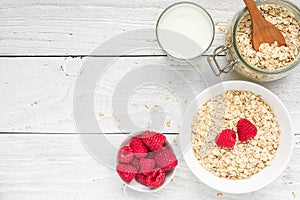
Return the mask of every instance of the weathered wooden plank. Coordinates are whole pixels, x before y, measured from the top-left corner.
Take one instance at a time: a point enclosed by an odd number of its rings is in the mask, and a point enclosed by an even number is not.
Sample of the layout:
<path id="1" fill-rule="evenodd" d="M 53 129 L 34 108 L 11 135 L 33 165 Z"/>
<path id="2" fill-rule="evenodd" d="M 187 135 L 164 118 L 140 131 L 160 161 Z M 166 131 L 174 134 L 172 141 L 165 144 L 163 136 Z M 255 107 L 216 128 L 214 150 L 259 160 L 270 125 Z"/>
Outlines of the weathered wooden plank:
<path id="1" fill-rule="evenodd" d="M 0 3 L 1 16 L 0 19 L 0 55 L 88 55 L 103 42 L 112 37 L 131 30 L 149 28 L 154 29 L 156 21 L 161 12 L 169 5 L 176 2 L 175 0 L 153 1 L 130 0 L 128 1 L 112 1 L 108 0 L 96 1 L 76 1 L 68 0 L 63 2 L 47 0 L 43 1 L 33 0 L 28 1 L 14 0 L 13 1 L 5 0 Z M 231 1 L 229 0 L 224 1 L 214 0 L 210 1 L 202 0 L 197 0 L 196 2 L 208 10 L 217 24 L 216 29 L 216 38 L 213 46 L 223 44 L 223 39 L 224 29 L 232 18 L 236 11 L 244 6 L 242 1 L 238 0 Z M 139 39 L 145 40 L 151 46 L 156 46 L 155 36 L 152 30 L 144 37 Z M 107 50 L 106 54 L 114 54 L 114 50 L 119 48 L 121 44 L 114 44 L 114 47 Z M 162 54 L 161 51 L 151 51 L 137 52 L 135 54 Z M 134 46 L 135 41 L 127 40 L 122 45 Z M 298 0 L 292 0 L 295 4 L 300 5 Z"/>
<path id="2" fill-rule="evenodd" d="M 184 161 L 180 158 L 180 163 L 173 181 L 167 187 L 160 191 L 155 193 L 145 194 L 133 191 L 122 184 L 116 176 L 116 173 L 112 170 L 103 166 L 97 162 L 86 152 L 81 144 L 77 135 L 2 135 L 0 137 L 0 199 L 6 200 L 25 199 L 81 199 L 155 199 L 218 199 L 217 195 L 218 191 L 213 190 L 202 183 L 191 173 Z M 291 192 L 295 192 L 297 199 L 299 199 L 300 193 L 300 136 L 296 136 L 296 146 L 289 166 L 279 178 L 275 182 L 263 189 L 253 193 L 241 195 L 236 195 L 224 194 L 222 199 L 252 199 L 256 200 L 269 199 L 279 200 L 286 199 L 294 199 Z M 119 135 L 110 135 L 109 139 L 118 146 L 125 136 Z M 167 136 L 171 142 L 175 136 Z"/>
<path id="3" fill-rule="evenodd" d="M 45 132 L 76 132 L 74 126 L 73 117 L 73 92 L 77 74 L 85 59 L 59 58 L 0 58 L 0 89 L 1 93 L 0 106 L 0 132 L 6 131 Z M 182 105 L 187 105 L 191 100 L 190 91 L 186 91 L 188 81 L 194 89 L 196 93 L 200 92 L 205 87 L 205 81 L 209 85 L 214 82 L 222 81 L 210 76 L 210 70 L 206 63 L 205 59 L 199 62 L 202 66 L 204 76 L 200 76 L 194 67 L 188 66 L 182 66 L 166 57 L 151 57 L 149 58 L 119 58 L 109 67 L 99 83 L 98 88 L 95 94 L 95 115 L 103 113 L 103 117 L 98 117 L 100 123 L 106 123 L 112 120 L 112 116 L 111 103 L 114 91 L 123 76 L 133 71 L 138 68 L 148 66 L 152 64 L 166 66 L 165 70 L 153 69 L 151 72 L 153 76 L 163 77 L 169 81 L 167 84 L 158 86 L 154 84 L 145 85 L 133 92 L 128 102 L 128 110 L 133 120 L 140 125 L 146 127 L 150 119 L 151 108 L 158 104 L 165 110 L 166 118 L 172 120 L 173 124 L 169 127 L 165 125 L 162 131 L 167 132 L 178 132 L 178 126 L 180 123 L 181 108 L 177 100 L 178 94 L 186 95 L 186 102 Z M 300 114 L 299 98 L 300 88 L 300 79 L 298 75 L 300 72 L 300 68 L 296 68 L 289 76 L 279 81 L 268 83 L 264 83 L 263 85 L 273 91 L 284 103 L 292 114 L 297 130 L 300 130 L 297 122 Z M 222 76 L 222 80 L 240 79 L 244 79 L 234 72 L 230 74 Z M 120 131 L 117 124 L 113 124 L 108 126 L 106 130 L 110 132 Z M 137 81 L 145 76 L 145 71 L 140 71 L 136 76 Z M 109 58 L 96 58 L 101 60 Z M 182 77 L 188 78 L 184 81 Z"/>

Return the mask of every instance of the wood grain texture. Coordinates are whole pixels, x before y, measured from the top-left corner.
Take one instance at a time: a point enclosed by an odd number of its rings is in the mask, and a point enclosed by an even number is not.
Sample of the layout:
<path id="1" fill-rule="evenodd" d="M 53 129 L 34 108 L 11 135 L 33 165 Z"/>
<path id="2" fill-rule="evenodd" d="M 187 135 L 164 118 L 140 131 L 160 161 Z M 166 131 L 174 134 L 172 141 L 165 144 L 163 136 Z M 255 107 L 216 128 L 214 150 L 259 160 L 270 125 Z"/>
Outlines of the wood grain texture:
<path id="1" fill-rule="evenodd" d="M 127 31 L 139 29 L 150 28 L 154 29 L 157 20 L 161 12 L 169 5 L 176 2 L 175 0 L 167 0 L 161 1 L 157 0 L 151 1 L 131 0 L 127 1 L 105 0 L 97 1 L 87 0 L 89 1 L 81 0 L 77 1 L 71 0 L 61 1 L 43 0 L 45 1 L 33 0 L 26 1 L 18 0 L 5 0 L 0 2 L 0 9 L 1 13 L 0 22 L 0 55 L 89 55 L 101 43 L 117 35 Z M 216 36 L 213 47 L 224 43 L 223 36 L 225 28 L 236 12 L 244 6 L 243 2 L 239 0 L 232 1 L 228 0 L 223 1 L 215 0 L 208 1 L 204 0 L 197 0 L 197 2 L 210 12 L 216 24 Z M 156 43 L 155 34 L 151 32 L 143 39 L 152 44 Z M 118 48 L 117 43 L 115 48 L 111 48 L 106 54 L 114 54 L 113 50 Z M 143 54 L 160 54 L 163 52 L 152 52 L 150 51 Z M 128 41 L 126 45 L 132 45 L 135 41 Z M 299 1 L 293 0 L 291 1 L 299 5 Z"/>
<path id="2" fill-rule="evenodd" d="M 0 82 L 1 100 L 0 109 L 2 114 L 0 116 L 0 132 L 7 132 L 11 131 L 22 132 L 75 132 L 73 117 L 73 91 L 76 78 L 81 66 L 85 59 L 73 58 L 0 58 Z M 202 66 L 204 77 L 197 75 L 196 68 L 191 66 L 181 66 L 171 61 L 166 57 L 160 57 L 156 58 L 119 58 L 111 65 L 100 81 L 96 93 L 95 116 L 102 112 L 104 117 L 98 117 L 100 123 L 105 123 L 112 120 L 111 102 L 113 93 L 121 78 L 124 74 L 139 67 L 146 66 L 150 64 L 165 65 L 166 69 L 165 73 L 171 73 L 174 69 L 181 76 L 190 78 L 192 85 L 198 93 L 206 87 L 204 81 L 210 82 L 209 75 L 211 72 L 204 59 L 199 62 Z M 178 132 L 178 126 L 180 122 L 180 107 L 177 101 L 177 94 L 182 93 L 188 95 L 184 87 L 179 86 L 187 83 L 179 81 L 179 76 L 168 77 L 171 85 L 178 86 L 178 89 L 173 91 L 165 87 L 158 87 L 154 84 L 144 86 L 134 92 L 128 102 L 128 107 L 134 120 L 143 127 L 148 123 L 151 109 L 144 108 L 146 103 L 150 108 L 157 104 L 161 105 L 165 109 L 167 114 L 167 118 L 173 120 L 173 125 L 170 127 L 165 126 L 163 132 Z M 284 103 L 293 116 L 295 128 L 300 131 L 298 123 L 300 112 L 299 98 L 300 88 L 300 79 L 298 75 L 300 73 L 300 69 L 296 68 L 290 75 L 283 79 L 275 82 L 263 83 L 263 85 L 275 93 Z M 234 80 L 243 79 L 241 76 L 235 73 L 222 76 L 222 80 Z M 107 131 L 113 132 L 115 131 L 119 132 L 118 125 L 108 126 Z M 153 73 L 158 74 L 163 73 L 159 71 Z M 143 77 L 142 72 L 139 76 Z M 189 102 L 192 100 L 187 98 Z"/>
<path id="3" fill-rule="evenodd" d="M 289 167 L 284 172 L 275 182 L 259 191 L 253 193 L 242 195 L 237 195 L 223 194 L 223 197 L 217 197 L 218 191 L 212 189 L 202 183 L 192 174 L 183 160 L 181 159 L 174 178 L 174 181 L 161 191 L 149 194 L 145 194 L 137 192 L 125 187 L 117 177 L 114 171 L 101 165 L 92 158 L 84 149 L 81 144 L 77 135 L 24 135 L 0 135 L 0 158 L 1 162 L 0 167 L 0 199 L 6 200 L 27 199 L 61 200 L 78 199 L 146 199 L 201 199 L 205 200 L 218 199 L 250 199 L 257 200 L 272 199 L 276 200 L 289 199 L 299 199 L 300 177 L 300 136 L 296 136 L 296 146 Z M 125 136 L 119 135 L 112 135 L 108 137 L 114 144 L 118 145 L 123 140 Z M 173 140 L 174 136 L 168 136 L 169 141 Z M 297 198 L 293 198 L 292 192 L 295 192 Z"/>
<path id="4" fill-rule="evenodd" d="M 101 165 L 86 152 L 76 134 L 73 117 L 73 93 L 75 81 L 82 65 L 88 55 L 103 42 L 112 37 L 131 30 L 153 28 L 160 13 L 176 0 L 153 0 L 149 1 L 133 0 L 124 1 L 116 0 L 77 0 L 42 0 L 1 0 L 0 7 L 0 122 L 0 200 L 37 199 L 55 199 L 59 200 L 74 199 L 186 199 L 276 199 L 300 199 L 300 127 L 299 123 L 300 117 L 300 88 L 299 67 L 283 80 L 261 84 L 274 92 L 284 102 L 291 114 L 295 126 L 296 146 L 288 169 L 271 185 L 254 193 L 243 195 L 233 195 L 225 194 L 221 197 L 217 197 L 217 192 L 201 183 L 190 171 L 182 159 L 173 182 L 160 192 L 149 194 L 138 193 L 127 188 L 118 180 L 114 171 Z M 165 74 L 175 70 L 180 74 L 170 78 L 170 84 L 178 86 L 185 84 L 178 78 L 182 76 L 190 79 L 197 92 L 202 90 L 203 79 L 195 73 L 195 68 L 188 66 L 183 67 L 165 57 L 135 57 L 121 58 L 114 62 L 98 85 L 96 96 L 95 116 L 102 112 L 104 116 L 98 118 L 98 122 L 105 124 L 113 118 L 109 105 L 114 90 L 122 74 L 137 67 L 149 65 L 153 63 L 166 66 Z M 166 118 L 174 121 L 170 127 L 164 125 L 162 132 L 178 132 L 180 107 L 176 101 L 177 93 L 184 92 L 183 88 L 173 91 L 153 85 L 147 85 L 134 92 L 128 102 L 128 109 L 132 118 L 138 125 L 145 126 L 149 122 L 150 112 L 145 106 L 146 103 L 151 108 L 156 103 L 165 109 Z M 224 29 L 238 9 L 244 6 L 241 0 L 208 1 L 202 0 L 196 1 L 209 11 L 216 23 L 216 37 L 213 46 L 223 45 Z M 111 55 L 115 56 L 115 50 L 122 45 L 132 46 L 136 40 L 128 40 L 121 44 L 117 44 L 99 56 Z M 148 32 L 141 40 L 145 41 L 151 46 L 157 46 L 153 32 Z M 161 50 L 149 50 L 133 53 L 136 55 L 163 55 Z M 120 134 L 107 136 L 115 145 L 119 144 L 125 136 Z M 222 76 L 222 80 L 244 79 L 235 72 Z M 211 72 L 204 58 L 198 62 L 204 74 Z M 106 127 L 111 132 L 120 132 L 118 124 L 114 123 Z M 174 136 L 168 135 L 169 141 L 173 140 Z M 299 6 L 299 0 L 291 0 Z M 207 83 L 211 84 L 215 81 L 208 79 Z M 99 59 L 112 59 L 107 56 Z M 140 106 L 132 106 L 135 102 Z"/>

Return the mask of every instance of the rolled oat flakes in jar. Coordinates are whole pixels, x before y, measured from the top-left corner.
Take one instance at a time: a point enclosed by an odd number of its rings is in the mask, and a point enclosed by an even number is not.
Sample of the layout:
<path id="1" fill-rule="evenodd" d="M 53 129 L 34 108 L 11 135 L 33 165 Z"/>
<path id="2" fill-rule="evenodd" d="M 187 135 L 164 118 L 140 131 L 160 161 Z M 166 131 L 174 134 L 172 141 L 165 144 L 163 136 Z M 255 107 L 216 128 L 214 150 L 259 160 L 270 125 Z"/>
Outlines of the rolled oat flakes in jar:
<path id="1" fill-rule="evenodd" d="M 256 81 L 270 81 L 277 80 L 284 77 L 298 65 L 300 61 L 300 56 L 299 52 L 300 48 L 300 11 L 298 7 L 287 1 L 281 0 L 260 0 L 256 2 L 259 10 L 265 19 L 276 26 L 281 32 L 286 40 L 287 46 L 279 46 L 276 42 L 270 45 L 266 43 L 260 45 L 259 51 L 255 51 L 252 46 L 252 23 L 247 8 L 245 8 L 236 14 L 236 15 L 228 26 L 225 36 L 225 45 L 219 47 L 215 50 L 214 55 L 208 57 L 209 63 L 216 75 L 229 72 L 233 69 L 242 75 Z M 220 66 L 215 56 L 222 54 L 224 52 L 228 60 L 228 64 L 225 66 Z"/>

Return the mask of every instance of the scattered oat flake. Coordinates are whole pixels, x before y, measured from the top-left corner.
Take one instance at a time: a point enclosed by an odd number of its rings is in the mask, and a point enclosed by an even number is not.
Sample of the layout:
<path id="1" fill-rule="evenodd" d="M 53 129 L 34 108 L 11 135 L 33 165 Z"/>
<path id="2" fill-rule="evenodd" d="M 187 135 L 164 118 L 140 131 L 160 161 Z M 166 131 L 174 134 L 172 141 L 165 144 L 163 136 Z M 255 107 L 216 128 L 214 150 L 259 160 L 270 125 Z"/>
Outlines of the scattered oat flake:
<path id="1" fill-rule="evenodd" d="M 222 27 L 219 27 L 218 29 L 220 33 L 225 33 L 226 29 Z"/>
<path id="2" fill-rule="evenodd" d="M 297 193 L 293 192 L 292 193 L 293 198 L 296 198 L 296 194 Z"/>
<path id="3" fill-rule="evenodd" d="M 174 179 L 169 180 L 172 182 L 174 182 Z"/>
<path id="4" fill-rule="evenodd" d="M 219 25 L 220 22 L 218 20 L 215 24 L 216 26 Z"/>
<path id="5" fill-rule="evenodd" d="M 167 95 L 166 100 L 169 100 L 171 98 L 168 96 Z"/>
<path id="6" fill-rule="evenodd" d="M 151 108 L 146 104 L 143 106 L 147 109 Z"/>
<path id="7" fill-rule="evenodd" d="M 153 109 L 153 112 L 158 112 L 158 109 Z"/>
<path id="8" fill-rule="evenodd" d="M 118 127 L 121 131 L 122 128 L 120 124 Z"/>
<path id="9" fill-rule="evenodd" d="M 172 121 L 170 120 L 167 121 L 167 126 L 170 127 L 172 123 Z"/>
<path id="10" fill-rule="evenodd" d="M 151 126 L 151 123 L 149 121 L 147 124 L 147 125 L 148 130 Z"/>
<path id="11" fill-rule="evenodd" d="M 98 117 L 104 117 L 104 114 L 100 112 L 98 115 L 100 116 Z"/>
<path id="12" fill-rule="evenodd" d="M 137 103 L 133 103 L 134 108 L 135 107 L 138 107 L 140 105 Z"/>
<path id="13" fill-rule="evenodd" d="M 177 126 L 180 130 L 181 126 L 180 125 Z"/>
<path id="14" fill-rule="evenodd" d="M 223 193 L 219 192 L 217 194 L 218 198 L 219 197 L 223 196 Z"/>
<path id="15" fill-rule="evenodd" d="M 188 99 L 185 99 L 184 102 L 186 105 L 188 103 Z"/>
<path id="16" fill-rule="evenodd" d="M 173 141 L 174 145 L 177 145 L 178 144 L 176 140 L 174 139 Z"/>
<path id="17" fill-rule="evenodd" d="M 177 99 L 173 99 L 174 104 L 175 103 L 179 101 Z"/>
<path id="18" fill-rule="evenodd" d="M 114 112 L 113 115 L 113 116 L 116 121 L 120 121 L 120 120 L 115 114 Z"/>

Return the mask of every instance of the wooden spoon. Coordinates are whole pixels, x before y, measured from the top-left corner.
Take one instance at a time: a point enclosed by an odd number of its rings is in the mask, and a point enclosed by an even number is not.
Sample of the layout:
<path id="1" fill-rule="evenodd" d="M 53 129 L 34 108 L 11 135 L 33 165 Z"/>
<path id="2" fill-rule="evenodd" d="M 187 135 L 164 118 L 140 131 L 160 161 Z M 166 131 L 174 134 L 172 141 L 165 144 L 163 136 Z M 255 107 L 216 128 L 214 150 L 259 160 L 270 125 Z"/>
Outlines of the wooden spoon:
<path id="1" fill-rule="evenodd" d="M 255 0 L 244 0 L 250 14 L 252 23 L 252 41 L 253 47 L 257 52 L 259 49 L 260 44 L 265 43 L 269 43 L 270 45 L 277 41 L 279 47 L 280 46 L 286 46 L 286 42 L 282 34 L 279 29 L 278 29 L 272 24 L 267 21 L 260 13 L 254 1 Z"/>

